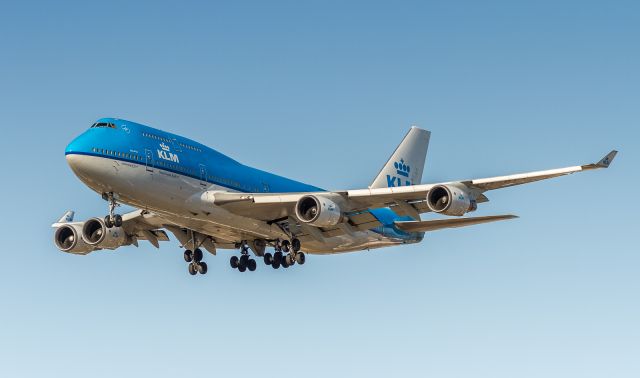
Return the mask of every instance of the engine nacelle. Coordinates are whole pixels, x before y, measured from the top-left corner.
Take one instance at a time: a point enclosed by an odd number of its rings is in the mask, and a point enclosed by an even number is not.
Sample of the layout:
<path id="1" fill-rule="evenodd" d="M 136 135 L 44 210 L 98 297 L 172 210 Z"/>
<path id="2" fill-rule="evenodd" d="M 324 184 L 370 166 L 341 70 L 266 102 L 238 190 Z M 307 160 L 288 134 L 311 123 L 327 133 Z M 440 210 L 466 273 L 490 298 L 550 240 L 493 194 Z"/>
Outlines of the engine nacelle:
<path id="1" fill-rule="evenodd" d="M 85 222 L 82 228 L 82 238 L 91 246 L 102 249 L 115 249 L 122 246 L 130 244 L 130 241 L 123 229 L 118 227 L 107 228 L 103 220 L 98 218 L 92 218 Z"/>
<path id="2" fill-rule="evenodd" d="M 66 224 L 57 228 L 54 235 L 54 241 L 57 248 L 64 252 L 75 254 L 85 255 L 95 250 L 95 247 L 87 243 L 82 237 L 82 224 L 75 223 L 77 224 Z"/>
<path id="3" fill-rule="evenodd" d="M 453 216 L 461 216 L 468 212 L 476 211 L 477 207 L 477 203 L 466 190 L 460 188 L 455 186 L 443 185 L 438 185 L 430 189 L 427 195 L 427 204 L 431 211 Z"/>
<path id="4" fill-rule="evenodd" d="M 303 223 L 318 227 L 324 227 L 333 226 L 341 222 L 343 215 L 339 207 L 336 203 L 325 197 L 312 195 L 308 195 L 299 199 L 295 207 L 296 218 Z"/>

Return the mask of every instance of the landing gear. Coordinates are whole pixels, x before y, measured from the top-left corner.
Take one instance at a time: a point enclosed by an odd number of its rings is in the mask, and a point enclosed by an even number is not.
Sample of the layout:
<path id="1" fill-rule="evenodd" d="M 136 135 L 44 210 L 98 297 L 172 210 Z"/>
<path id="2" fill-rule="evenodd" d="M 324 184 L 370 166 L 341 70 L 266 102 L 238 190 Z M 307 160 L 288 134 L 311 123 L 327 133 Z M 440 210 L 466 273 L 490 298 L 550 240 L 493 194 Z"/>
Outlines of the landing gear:
<path id="1" fill-rule="evenodd" d="M 121 227 L 123 224 L 123 220 L 121 215 L 115 214 L 115 210 L 119 205 L 116 200 L 114 193 L 111 192 L 103 194 L 103 198 L 109 202 L 109 214 L 105 217 L 104 221 L 107 228 L 117 227 Z"/>
<path id="2" fill-rule="evenodd" d="M 285 240 L 276 242 L 275 247 L 275 252 L 272 256 L 270 253 L 265 254 L 264 261 L 266 265 L 271 265 L 275 270 L 281 267 L 287 268 L 297 263 L 302 265 L 306 262 L 306 257 L 303 252 L 300 252 L 301 246 L 300 240 L 294 237 L 291 241 Z"/>
<path id="3" fill-rule="evenodd" d="M 241 251 L 241 257 L 235 256 L 230 257 L 230 264 L 233 269 L 237 269 L 241 272 L 248 270 L 252 272 L 256 270 L 257 264 L 255 260 L 249 256 L 249 248 L 245 242 L 243 242 L 240 249 Z"/>
<path id="4" fill-rule="evenodd" d="M 301 244 L 297 237 L 290 240 L 277 240 L 274 244 L 274 253 L 266 252 L 263 256 L 264 265 L 269 265 L 274 269 L 279 269 L 280 267 L 287 268 L 297 264 L 304 265 L 306 258 L 304 253 L 300 252 Z M 246 241 L 239 244 L 240 252 L 240 256 L 232 256 L 229 261 L 232 269 L 236 269 L 241 272 L 250 271 L 252 272 L 256 270 L 257 266 L 256 260 L 251 257 Z"/>
<path id="5" fill-rule="evenodd" d="M 191 275 L 195 275 L 197 273 L 203 274 L 203 275 L 207 273 L 208 267 L 206 263 L 202 261 L 203 257 L 203 252 L 199 249 L 195 249 L 194 251 L 186 250 L 183 255 L 185 262 L 189 263 L 188 270 Z"/>
<path id="6" fill-rule="evenodd" d="M 206 263 L 202 261 L 204 256 L 203 252 L 200 248 L 205 241 L 200 234 L 200 238 L 197 233 L 191 230 L 187 230 L 187 237 L 189 238 L 182 247 L 187 248 L 183 254 L 184 261 L 188 263 L 188 271 L 190 275 L 200 274 L 205 275 L 208 271 L 208 267 Z"/>

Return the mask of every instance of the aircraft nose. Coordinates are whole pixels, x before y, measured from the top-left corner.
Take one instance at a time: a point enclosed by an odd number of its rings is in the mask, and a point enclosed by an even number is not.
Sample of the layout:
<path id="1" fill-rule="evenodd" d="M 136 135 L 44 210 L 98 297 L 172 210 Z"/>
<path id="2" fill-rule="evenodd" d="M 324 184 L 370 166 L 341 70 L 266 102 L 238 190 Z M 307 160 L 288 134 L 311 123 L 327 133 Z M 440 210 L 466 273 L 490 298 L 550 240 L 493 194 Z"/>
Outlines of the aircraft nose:
<path id="1" fill-rule="evenodd" d="M 66 147 L 65 150 L 65 155 L 66 155 L 83 152 L 82 149 L 82 135 L 80 135 L 72 140 Z"/>
<path id="2" fill-rule="evenodd" d="M 77 174 L 83 174 L 86 169 L 84 162 L 87 154 L 91 149 L 84 133 L 74 139 L 66 146 L 65 151 L 65 157 L 68 164 L 73 171 Z"/>

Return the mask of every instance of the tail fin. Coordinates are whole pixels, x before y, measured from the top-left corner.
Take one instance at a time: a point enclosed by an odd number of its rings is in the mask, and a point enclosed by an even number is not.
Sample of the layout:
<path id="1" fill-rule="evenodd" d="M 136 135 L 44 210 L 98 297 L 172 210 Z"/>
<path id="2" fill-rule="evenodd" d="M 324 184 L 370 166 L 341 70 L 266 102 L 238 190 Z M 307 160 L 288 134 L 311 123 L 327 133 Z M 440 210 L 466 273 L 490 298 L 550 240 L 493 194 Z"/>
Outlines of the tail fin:
<path id="1" fill-rule="evenodd" d="M 413 126 L 396 149 L 378 175 L 371 184 L 369 188 L 380 188 L 415 185 L 420 184 L 425 163 L 430 136 L 429 131 Z"/>

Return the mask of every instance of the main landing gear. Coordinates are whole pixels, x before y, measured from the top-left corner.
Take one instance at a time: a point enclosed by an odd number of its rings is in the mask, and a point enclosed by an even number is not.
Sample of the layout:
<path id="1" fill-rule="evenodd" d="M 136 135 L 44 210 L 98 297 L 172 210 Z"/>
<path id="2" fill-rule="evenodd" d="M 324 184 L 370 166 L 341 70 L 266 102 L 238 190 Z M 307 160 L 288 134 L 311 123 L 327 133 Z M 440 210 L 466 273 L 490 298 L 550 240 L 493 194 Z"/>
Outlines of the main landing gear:
<path id="1" fill-rule="evenodd" d="M 117 202 L 113 192 L 109 193 L 104 193 L 102 198 L 109 202 L 109 214 L 104 218 L 105 226 L 108 228 L 117 227 L 121 227 L 123 223 L 122 215 L 115 214 L 115 208 L 120 205 Z"/>
<path id="2" fill-rule="evenodd" d="M 184 253 L 184 258 L 185 262 L 189 263 L 188 270 L 190 275 L 195 275 L 198 273 L 205 275 L 208 271 L 208 267 L 206 263 L 202 261 L 203 257 L 203 253 L 201 249 L 198 248 L 192 251 L 187 249 Z"/>
<path id="3" fill-rule="evenodd" d="M 297 263 L 302 265 L 306 262 L 306 257 L 304 253 L 300 252 L 301 244 L 298 238 L 294 238 L 290 241 L 286 240 L 276 242 L 274 254 L 269 253 L 265 253 L 264 258 L 264 263 L 267 265 L 271 265 L 274 269 L 278 269 L 281 265 L 283 268 L 287 268 Z"/>
<path id="4" fill-rule="evenodd" d="M 188 230 L 188 234 L 190 238 L 186 244 L 183 247 L 187 248 L 188 245 L 191 245 L 192 249 L 187 249 L 183 255 L 184 259 L 188 264 L 188 271 L 190 275 L 202 274 L 202 275 L 206 274 L 208 270 L 208 265 L 203 261 L 203 251 L 199 248 L 204 242 L 197 238 L 197 233 L 191 230 Z"/>
<path id="5" fill-rule="evenodd" d="M 233 269 L 237 269 L 241 272 L 248 270 L 252 272 L 256 270 L 257 264 L 255 260 L 249 256 L 249 248 L 245 242 L 243 242 L 240 247 L 241 253 L 240 257 L 236 256 L 232 256 L 230 260 L 230 264 Z"/>

